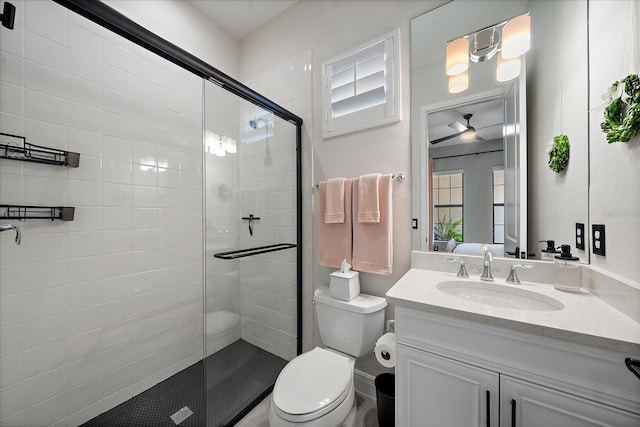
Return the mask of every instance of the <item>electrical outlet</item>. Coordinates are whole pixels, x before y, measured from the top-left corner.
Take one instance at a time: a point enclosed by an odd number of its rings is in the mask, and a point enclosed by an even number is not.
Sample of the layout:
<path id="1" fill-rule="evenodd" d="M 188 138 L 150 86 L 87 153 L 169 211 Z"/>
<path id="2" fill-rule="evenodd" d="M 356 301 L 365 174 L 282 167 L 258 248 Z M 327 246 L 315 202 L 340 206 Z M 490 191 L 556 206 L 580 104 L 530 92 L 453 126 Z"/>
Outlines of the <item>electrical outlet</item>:
<path id="1" fill-rule="evenodd" d="M 583 250 L 585 249 L 585 237 L 584 235 L 585 231 L 585 227 L 584 223 L 575 223 L 576 229 L 575 237 L 576 239 L 575 245 L 576 249 Z"/>
<path id="2" fill-rule="evenodd" d="M 597 255 L 606 256 L 605 235 L 605 224 L 592 224 L 592 235 L 593 249 L 593 253 Z"/>

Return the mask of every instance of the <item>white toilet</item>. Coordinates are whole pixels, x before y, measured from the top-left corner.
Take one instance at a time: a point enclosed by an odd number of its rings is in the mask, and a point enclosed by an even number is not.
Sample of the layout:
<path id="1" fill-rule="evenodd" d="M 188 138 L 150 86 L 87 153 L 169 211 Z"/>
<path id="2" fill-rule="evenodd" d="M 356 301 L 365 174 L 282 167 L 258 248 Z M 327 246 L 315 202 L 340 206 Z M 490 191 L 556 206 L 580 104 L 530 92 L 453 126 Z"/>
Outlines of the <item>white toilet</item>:
<path id="1" fill-rule="evenodd" d="M 321 286 L 313 293 L 319 330 L 327 349 L 318 347 L 295 358 L 288 363 L 279 375 L 274 388 L 270 404 L 269 422 L 271 427 L 325 427 L 349 425 L 355 420 L 355 405 L 354 370 L 355 358 L 373 352 L 376 340 L 382 335 L 384 323 L 384 309 L 387 304 L 384 298 L 361 294 L 349 302 L 330 297 L 328 286 Z"/>

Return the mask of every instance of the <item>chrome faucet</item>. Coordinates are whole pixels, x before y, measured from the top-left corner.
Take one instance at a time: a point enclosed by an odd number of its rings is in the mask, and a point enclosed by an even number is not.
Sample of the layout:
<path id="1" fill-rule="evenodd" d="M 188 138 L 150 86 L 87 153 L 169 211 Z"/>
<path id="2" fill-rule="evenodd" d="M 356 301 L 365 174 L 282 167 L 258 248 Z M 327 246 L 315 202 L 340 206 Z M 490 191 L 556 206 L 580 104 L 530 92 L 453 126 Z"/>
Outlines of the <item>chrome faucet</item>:
<path id="1" fill-rule="evenodd" d="M 9 230 L 13 230 L 12 229 L 16 231 L 15 243 L 19 245 L 20 245 L 21 241 L 21 232 L 20 228 L 16 225 L 12 224 L 0 224 L 0 232 Z"/>
<path id="2" fill-rule="evenodd" d="M 533 267 L 531 265 L 519 264 L 513 264 L 510 268 L 510 272 L 508 278 L 506 279 L 506 283 L 517 285 L 521 284 L 521 282 L 517 275 L 516 270 L 518 268 L 522 268 L 529 269 Z"/>
<path id="3" fill-rule="evenodd" d="M 460 268 L 457 274 L 458 279 L 459 278 L 469 278 L 465 265 L 465 261 L 460 259 L 452 258 L 448 258 L 450 259 L 446 259 L 450 262 L 459 262 L 460 264 Z"/>
<path id="4" fill-rule="evenodd" d="M 480 279 L 484 281 L 493 281 L 494 279 L 491 270 L 491 263 L 493 259 L 492 254 L 488 247 L 484 243 L 481 247 L 483 254 L 484 259 L 483 262 L 483 270 Z"/>

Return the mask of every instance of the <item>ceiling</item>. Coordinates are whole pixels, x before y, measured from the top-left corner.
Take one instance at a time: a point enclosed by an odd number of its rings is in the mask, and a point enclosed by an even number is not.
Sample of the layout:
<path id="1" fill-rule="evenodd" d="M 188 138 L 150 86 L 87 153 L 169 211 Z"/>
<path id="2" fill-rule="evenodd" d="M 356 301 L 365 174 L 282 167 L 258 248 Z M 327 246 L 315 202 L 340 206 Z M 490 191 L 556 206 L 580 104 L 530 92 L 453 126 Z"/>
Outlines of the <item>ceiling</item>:
<path id="1" fill-rule="evenodd" d="M 287 9 L 295 4 L 298 0 L 189 0 L 191 4 L 202 12 L 213 21 L 238 40 L 242 40 L 249 34 L 270 20 L 282 13 Z"/>
<path id="2" fill-rule="evenodd" d="M 428 114 L 428 133 L 430 141 L 451 135 L 457 134 L 460 132 L 454 123 L 458 122 L 466 128 L 466 121 L 462 116 L 466 114 L 473 114 L 470 120 L 470 125 L 475 128 L 478 136 L 482 138 L 478 141 L 488 140 L 502 139 L 503 134 L 504 110 L 504 99 L 498 99 L 494 100 L 461 106 Z M 463 141 L 459 136 L 434 145 L 430 145 L 431 148 L 442 147 L 459 144 L 468 143 L 468 141 Z"/>

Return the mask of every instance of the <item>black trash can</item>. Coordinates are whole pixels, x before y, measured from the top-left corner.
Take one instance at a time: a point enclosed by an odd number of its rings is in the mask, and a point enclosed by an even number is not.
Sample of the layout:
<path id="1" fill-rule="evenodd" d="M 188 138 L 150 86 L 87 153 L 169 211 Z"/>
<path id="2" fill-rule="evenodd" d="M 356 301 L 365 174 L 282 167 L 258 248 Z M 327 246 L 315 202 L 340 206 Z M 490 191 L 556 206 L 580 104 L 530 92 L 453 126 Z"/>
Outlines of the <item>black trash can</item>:
<path id="1" fill-rule="evenodd" d="M 375 381 L 377 404 L 377 411 L 379 427 L 395 427 L 395 375 L 390 373 L 384 373 L 376 376 Z"/>

